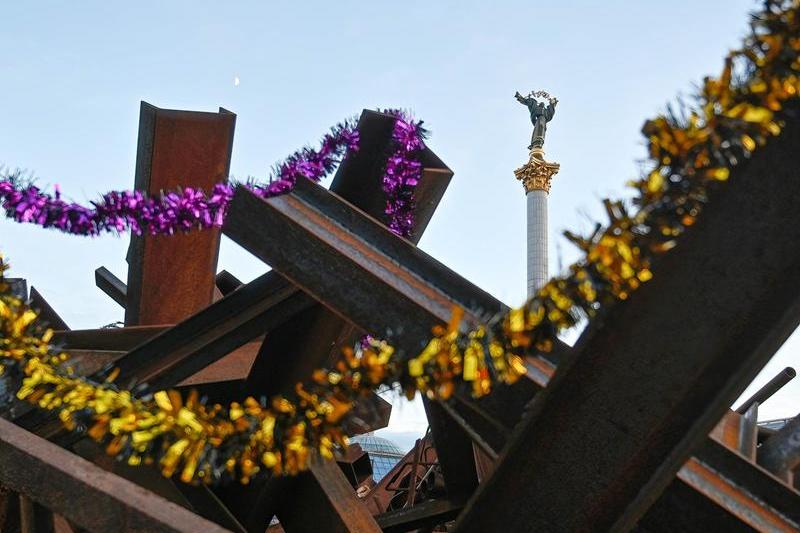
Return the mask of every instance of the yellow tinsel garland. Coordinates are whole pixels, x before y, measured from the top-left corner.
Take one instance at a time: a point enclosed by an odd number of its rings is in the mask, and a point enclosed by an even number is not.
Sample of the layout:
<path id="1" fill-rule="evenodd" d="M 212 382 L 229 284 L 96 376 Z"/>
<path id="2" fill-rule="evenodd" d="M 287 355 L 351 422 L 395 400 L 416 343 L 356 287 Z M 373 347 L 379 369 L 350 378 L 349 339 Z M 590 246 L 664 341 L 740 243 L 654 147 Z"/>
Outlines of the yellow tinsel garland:
<path id="1" fill-rule="evenodd" d="M 643 129 L 654 165 L 642 179 L 631 184 L 637 191 L 632 214 L 623 202 L 605 201 L 609 222 L 586 238 L 567 234 L 584 252 L 584 258 L 572 265 L 566 275 L 551 279 L 533 299 L 487 326 L 464 329 L 458 309 L 447 328 L 437 328 L 425 350 L 408 359 L 386 343 L 374 341 L 357 353 L 348 349 L 334 368 L 317 370 L 307 384 L 298 384 L 293 394 L 260 402 L 251 397 L 227 407 L 203 405 L 193 393 L 184 398 L 175 391 L 160 391 L 142 400 L 110 383 L 95 383 L 74 375 L 65 363 L 67 355 L 55 352 L 49 343 L 53 332 L 36 327 L 36 313 L 10 294 L 1 277 L 6 267 L 0 258 L 0 368 L 13 379 L 15 372 L 22 383 L 15 396 L 57 414 L 68 429 L 80 428 L 107 448 L 108 453 L 121 456 L 131 465 L 157 462 L 166 477 L 178 473 L 184 482 L 211 482 L 230 476 L 246 482 L 258 473 L 293 474 L 305 468 L 312 449 L 330 459 L 336 447 L 347 443 L 340 424 L 357 399 L 384 385 L 400 385 L 409 398 L 419 391 L 435 399 L 447 399 L 457 387 L 468 388 L 474 396 L 488 395 L 494 383 L 512 383 L 525 373 L 524 356 L 551 350 L 558 333 L 573 326 L 583 316 L 591 318 L 601 309 L 623 299 L 651 278 L 652 259 L 674 247 L 679 236 L 695 222 L 707 200 L 707 187 L 728 180 L 731 170 L 781 130 L 781 119 L 788 101 L 796 100 L 800 86 L 800 1 L 767 1 L 753 19 L 751 32 L 742 49 L 730 53 L 719 79 L 706 78 L 698 96 L 699 104 L 683 119 L 665 115 L 647 122 Z"/>

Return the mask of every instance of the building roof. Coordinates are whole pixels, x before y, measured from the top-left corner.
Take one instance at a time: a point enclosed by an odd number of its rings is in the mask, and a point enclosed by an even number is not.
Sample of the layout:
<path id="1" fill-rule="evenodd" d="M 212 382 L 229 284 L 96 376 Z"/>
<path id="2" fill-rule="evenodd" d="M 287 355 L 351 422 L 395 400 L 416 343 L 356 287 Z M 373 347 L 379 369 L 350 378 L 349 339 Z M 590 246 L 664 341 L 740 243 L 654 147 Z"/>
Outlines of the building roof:
<path id="1" fill-rule="evenodd" d="M 395 443 L 388 439 L 376 436 L 372 434 L 365 434 L 350 438 L 351 443 L 358 443 L 369 455 L 373 471 L 374 482 L 378 482 L 406 455 Z"/>

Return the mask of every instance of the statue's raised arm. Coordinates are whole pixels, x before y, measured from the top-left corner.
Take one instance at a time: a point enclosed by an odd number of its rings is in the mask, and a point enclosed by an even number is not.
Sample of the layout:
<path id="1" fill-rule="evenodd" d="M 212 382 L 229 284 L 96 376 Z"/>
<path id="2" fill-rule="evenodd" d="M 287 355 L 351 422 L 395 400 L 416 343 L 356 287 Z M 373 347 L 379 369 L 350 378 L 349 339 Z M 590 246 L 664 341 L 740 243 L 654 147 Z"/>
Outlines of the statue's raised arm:
<path id="1" fill-rule="evenodd" d="M 518 101 L 524 105 L 529 105 L 529 100 L 521 95 L 518 91 L 516 91 L 514 96 Z"/>
<path id="2" fill-rule="evenodd" d="M 548 122 L 553 118 L 555 110 L 556 105 L 558 102 L 558 100 L 554 98 L 550 102 L 546 110 L 545 117 Z"/>

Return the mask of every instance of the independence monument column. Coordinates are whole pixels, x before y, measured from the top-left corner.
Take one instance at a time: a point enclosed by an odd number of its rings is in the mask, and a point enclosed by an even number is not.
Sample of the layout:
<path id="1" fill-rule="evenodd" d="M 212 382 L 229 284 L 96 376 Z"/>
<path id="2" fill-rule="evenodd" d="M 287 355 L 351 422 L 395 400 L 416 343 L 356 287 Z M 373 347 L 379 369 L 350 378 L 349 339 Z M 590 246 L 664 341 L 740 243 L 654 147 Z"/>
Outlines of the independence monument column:
<path id="1" fill-rule="evenodd" d="M 514 97 L 528 108 L 534 128 L 531 139 L 529 161 L 514 172 L 517 179 L 521 180 L 526 191 L 527 209 L 527 289 L 529 299 L 548 281 L 548 243 L 547 230 L 548 210 L 547 203 L 552 178 L 559 170 L 560 164 L 545 161 L 543 147 L 547 124 L 553 117 L 558 100 L 544 91 L 530 92 L 525 98 L 517 92 Z"/>

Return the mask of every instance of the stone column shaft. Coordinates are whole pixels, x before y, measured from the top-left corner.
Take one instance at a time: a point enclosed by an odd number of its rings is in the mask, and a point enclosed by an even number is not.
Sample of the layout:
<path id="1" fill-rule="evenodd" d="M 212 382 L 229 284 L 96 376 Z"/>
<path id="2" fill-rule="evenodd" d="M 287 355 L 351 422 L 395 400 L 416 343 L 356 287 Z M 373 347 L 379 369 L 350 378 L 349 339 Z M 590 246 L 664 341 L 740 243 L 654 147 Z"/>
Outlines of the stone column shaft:
<path id="1" fill-rule="evenodd" d="M 527 163 L 515 171 L 515 176 L 523 183 L 526 193 L 527 215 L 527 290 L 528 298 L 532 297 L 548 280 L 548 197 L 552 178 L 560 168 L 559 164 L 548 162 L 544 159 L 544 151 L 540 148 L 535 147 L 530 152 L 530 157 Z"/>
<path id="2" fill-rule="evenodd" d="M 526 194 L 527 212 L 527 294 L 529 298 L 535 295 L 536 291 L 548 281 L 548 194 L 545 190 L 533 189 Z"/>

